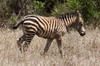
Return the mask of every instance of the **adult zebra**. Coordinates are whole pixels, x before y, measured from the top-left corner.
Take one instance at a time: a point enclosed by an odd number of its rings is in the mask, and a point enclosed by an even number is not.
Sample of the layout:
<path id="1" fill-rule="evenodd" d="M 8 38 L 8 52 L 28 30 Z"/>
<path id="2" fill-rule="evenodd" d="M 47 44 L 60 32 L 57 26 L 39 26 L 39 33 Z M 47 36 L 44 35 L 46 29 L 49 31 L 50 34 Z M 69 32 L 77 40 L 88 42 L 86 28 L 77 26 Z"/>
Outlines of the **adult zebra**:
<path id="1" fill-rule="evenodd" d="M 84 27 L 83 26 L 83 19 L 81 17 L 81 13 L 80 15 L 79 11 L 77 11 L 73 12 L 64 14 L 54 17 L 47 17 L 35 15 L 28 15 L 22 18 L 13 28 L 14 29 L 16 29 L 20 26 L 18 25 L 22 25 L 24 35 L 22 37 L 21 36 L 17 42 L 18 46 L 20 49 L 20 51 L 24 50 L 23 51 L 27 50 L 27 48 L 34 36 L 36 35 L 40 37 L 46 38 L 47 40 L 46 46 L 45 46 L 44 50 L 44 54 L 47 52 L 53 40 L 56 39 L 59 51 L 59 52 L 62 56 L 61 44 L 62 46 L 62 37 L 65 33 L 67 29 L 68 31 L 68 28 L 72 28 L 71 27 L 76 29 L 82 37 L 83 36 L 86 34 L 85 31 Z M 23 46 L 22 45 L 23 42 L 25 42 Z"/>

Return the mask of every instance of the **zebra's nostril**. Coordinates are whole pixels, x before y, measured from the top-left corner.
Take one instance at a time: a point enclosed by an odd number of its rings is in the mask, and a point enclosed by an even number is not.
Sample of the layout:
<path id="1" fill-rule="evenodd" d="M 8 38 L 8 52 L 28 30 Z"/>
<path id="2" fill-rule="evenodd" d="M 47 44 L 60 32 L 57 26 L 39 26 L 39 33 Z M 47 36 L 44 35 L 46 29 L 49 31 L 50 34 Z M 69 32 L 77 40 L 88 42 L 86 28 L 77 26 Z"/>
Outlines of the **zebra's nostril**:
<path id="1" fill-rule="evenodd" d="M 79 35 L 83 36 L 86 35 L 86 34 L 87 33 L 83 32 Z"/>

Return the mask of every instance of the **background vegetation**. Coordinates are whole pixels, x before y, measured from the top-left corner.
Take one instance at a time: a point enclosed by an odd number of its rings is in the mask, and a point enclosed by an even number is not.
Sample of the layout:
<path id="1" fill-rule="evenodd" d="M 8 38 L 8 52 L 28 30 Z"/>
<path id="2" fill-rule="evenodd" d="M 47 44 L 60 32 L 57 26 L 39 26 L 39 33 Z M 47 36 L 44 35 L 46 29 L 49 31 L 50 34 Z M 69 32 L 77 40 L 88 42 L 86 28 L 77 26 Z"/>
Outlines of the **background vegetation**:
<path id="1" fill-rule="evenodd" d="M 98 0 L 0 0 L 0 27 L 9 27 L 13 26 L 13 23 L 14 25 L 16 21 L 23 16 L 29 14 L 36 14 L 40 15 L 47 16 L 55 15 L 69 12 L 73 11 L 78 10 L 82 13 L 85 23 L 86 24 L 91 25 L 91 24 L 95 27 L 99 26 L 100 24 L 100 1 Z"/>

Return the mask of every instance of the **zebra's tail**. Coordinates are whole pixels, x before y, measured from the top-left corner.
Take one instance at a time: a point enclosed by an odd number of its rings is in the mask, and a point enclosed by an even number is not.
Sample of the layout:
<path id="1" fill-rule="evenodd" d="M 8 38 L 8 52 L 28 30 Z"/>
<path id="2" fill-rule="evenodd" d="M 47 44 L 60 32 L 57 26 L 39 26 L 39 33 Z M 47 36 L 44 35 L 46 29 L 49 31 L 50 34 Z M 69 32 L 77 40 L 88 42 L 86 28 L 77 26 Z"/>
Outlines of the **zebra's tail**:
<path id="1" fill-rule="evenodd" d="M 13 28 L 13 29 L 17 29 L 24 21 L 23 20 L 19 20 L 15 25 Z"/>

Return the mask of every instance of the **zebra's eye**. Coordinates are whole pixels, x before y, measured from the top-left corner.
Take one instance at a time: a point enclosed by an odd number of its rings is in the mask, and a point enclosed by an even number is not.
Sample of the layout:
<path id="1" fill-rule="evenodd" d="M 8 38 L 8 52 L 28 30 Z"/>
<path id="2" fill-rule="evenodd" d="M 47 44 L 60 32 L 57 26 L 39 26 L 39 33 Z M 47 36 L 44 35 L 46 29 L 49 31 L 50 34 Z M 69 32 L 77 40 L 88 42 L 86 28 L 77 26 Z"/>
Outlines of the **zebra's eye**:
<path id="1" fill-rule="evenodd" d="M 84 25 L 82 24 L 81 22 L 80 26 Z"/>
<path id="2" fill-rule="evenodd" d="M 80 21 L 80 26 L 82 26 L 83 25 Z"/>

